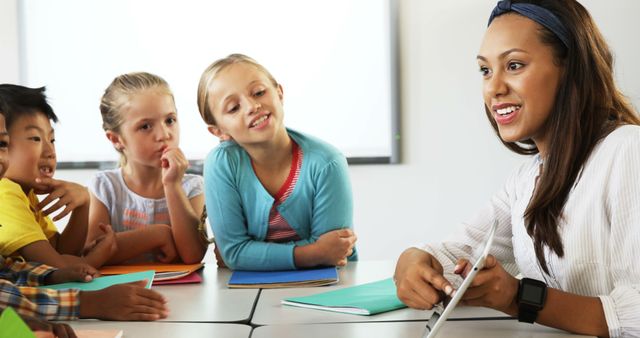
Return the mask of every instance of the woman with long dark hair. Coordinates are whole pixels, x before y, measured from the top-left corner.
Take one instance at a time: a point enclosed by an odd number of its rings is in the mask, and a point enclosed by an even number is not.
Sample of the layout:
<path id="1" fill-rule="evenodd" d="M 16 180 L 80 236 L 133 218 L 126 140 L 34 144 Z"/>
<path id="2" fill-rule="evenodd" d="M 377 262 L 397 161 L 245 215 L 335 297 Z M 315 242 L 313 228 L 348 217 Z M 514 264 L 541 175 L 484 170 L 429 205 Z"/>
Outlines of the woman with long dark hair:
<path id="1" fill-rule="evenodd" d="M 503 144 L 513 151 L 534 156 L 511 175 L 504 187 L 474 219 L 466 224 L 463 233 L 454 241 L 407 249 L 398 260 L 395 277 L 399 298 L 410 307 L 428 309 L 454 290 L 449 273 L 465 276 L 468 272 L 474 249 L 480 246 L 492 223 L 497 220 L 498 226 L 491 256 L 463 297 L 463 304 L 492 307 L 526 322 L 534 322 L 579 333 L 603 336 L 640 336 L 640 180 L 640 118 L 617 88 L 613 78 L 613 58 L 607 44 L 586 9 L 575 0 L 528 0 L 524 1 L 500 1 L 491 14 L 488 27 L 477 58 L 483 81 L 483 95 L 487 117 Z M 521 280 L 512 276 L 520 273 Z"/>

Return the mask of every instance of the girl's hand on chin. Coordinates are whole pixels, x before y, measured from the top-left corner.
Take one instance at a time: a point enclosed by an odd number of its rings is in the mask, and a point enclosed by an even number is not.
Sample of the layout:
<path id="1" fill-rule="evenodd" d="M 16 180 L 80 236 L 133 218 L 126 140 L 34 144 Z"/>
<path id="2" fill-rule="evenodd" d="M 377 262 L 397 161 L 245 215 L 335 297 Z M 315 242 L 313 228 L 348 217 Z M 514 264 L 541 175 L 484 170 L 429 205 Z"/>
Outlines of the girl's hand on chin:
<path id="1" fill-rule="evenodd" d="M 186 171 L 189 166 L 189 163 L 182 151 L 178 148 L 167 148 L 164 152 L 161 158 L 162 176 L 162 181 L 164 185 L 175 183 L 181 183 L 184 175 Z"/>

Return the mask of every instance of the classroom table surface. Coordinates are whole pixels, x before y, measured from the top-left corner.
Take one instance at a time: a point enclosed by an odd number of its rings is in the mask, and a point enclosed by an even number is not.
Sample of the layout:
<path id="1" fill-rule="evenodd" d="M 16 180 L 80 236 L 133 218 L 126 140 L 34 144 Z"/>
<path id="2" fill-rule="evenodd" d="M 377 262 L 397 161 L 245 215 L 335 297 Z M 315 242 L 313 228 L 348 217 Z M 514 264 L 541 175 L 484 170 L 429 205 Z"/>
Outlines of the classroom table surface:
<path id="1" fill-rule="evenodd" d="M 369 338 L 374 337 L 397 338 L 422 338 L 425 331 L 426 322 L 386 322 L 315 324 L 279 325 L 260 326 L 254 329 L 251 338 L 328 338 Z M 448 321 L 437 334 L 438 338 L 467 338 L 471 337 L 478 338 L 554 338 L 587 337 L 535 324 L 520 323 L 516 320 L 510 319 L 499 320 Z"/>
<path id="2" fill-rule="evenodd" d="M 123 338 L 168 338 L 183 337 L 196 338 L 201 337 L 214 338 L 236 338 L 249 337 L 251 332 L 251 326 L 240 324 L 208 323 L 185 323 L 149 322 L 108 322 L 92 320 L 85 320 L 69 323 L 74 330 L 123 330 Z"/>
<path id="3" fill-rule="evenodd" d="M 397 321 L 425 320 L 431 317 L 432 311 L 421 311 L 407 308 L 370 316 L 365 316 L 339 313 L 282 305 L 280 300 L 290 297 L 305 296 L 392 277 L 395 267 L 395 262 L 390 260 L 382 261 L 369 261 L 349 262 L 346 267 L 340 268 L 339 273 L 340 282 L 332 286 L 305 288 L 265 289 L 261 291 L 251 323 L 255 325 L 324 323 L 359 322 L 374 322 Z M 506 314 L 489 308 L 461 306 L 453 311 L 448 319 L 510 318 Z"/>
<path id="4" fill-rule="evenodd" d="M 188 284 L 161 285 L 151 287 L 167 298 L 170 315 L 162 321 L 178 322 L 212 322 L 247 323 L 249 319 L 259 293 L 259 289 L 229 289 L 226 285 L 231 273 L 230 269 L 222 268 L 217 268 L 215 261 L 205 259 L 205 267 L 199 271 L 203 279 L 202 283 Z"/>

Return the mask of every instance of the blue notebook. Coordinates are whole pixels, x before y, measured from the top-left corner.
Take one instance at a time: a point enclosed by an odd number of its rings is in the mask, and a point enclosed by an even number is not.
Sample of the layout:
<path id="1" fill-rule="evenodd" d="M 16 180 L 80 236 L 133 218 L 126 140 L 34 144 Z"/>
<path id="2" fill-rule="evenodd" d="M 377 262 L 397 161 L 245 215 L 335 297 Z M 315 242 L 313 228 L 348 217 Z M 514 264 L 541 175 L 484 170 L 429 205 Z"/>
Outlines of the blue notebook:
<path id="1" fill-rule="evenodd" d="M 319 268 L 295 270 L 277 271 L 234 271 L 228 282 L 228 288 L 274 288 L 297 287 L 304 287 L 328 285 L 337 283 L 339 279 L 336 267 Z"/>

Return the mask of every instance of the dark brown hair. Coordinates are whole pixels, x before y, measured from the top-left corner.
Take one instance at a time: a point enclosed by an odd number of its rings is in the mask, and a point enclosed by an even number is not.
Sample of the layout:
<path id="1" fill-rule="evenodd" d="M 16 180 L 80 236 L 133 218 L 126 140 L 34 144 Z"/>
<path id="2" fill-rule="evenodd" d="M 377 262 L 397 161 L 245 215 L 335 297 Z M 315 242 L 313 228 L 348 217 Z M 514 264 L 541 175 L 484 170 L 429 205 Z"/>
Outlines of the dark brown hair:
<path id="1" fill-rule="evenodd" d="M 629 102 L 615 86 L 613 74 L 613 57 L 605 40 L 587 10 L 575 0 L 520 0 L 512 3 L 532 3 L 547 9 L 557 16 L 566 27 L 570 35 L 569 45 L 565 46 L 557 36 L 549 30 L 540 26 L 540 40 L 552 48 L 555 62 L 563 68 L 559 87 L 552 110 L 544 126 L 544 131 L 549 141 L 548 153 L 543 160 L 542 171 L 538 179 L 537 186 L 524 215 L 528 234 L 533 238 L 536 256 L 543 270 L 549 273 L 543 248 L 547 246 L 561 258 L 564 254 L 564 247 L 558 229 L 564 206 L 583 166 L 597 143 L 619 126 L 625 124 L 640 124 L 640 119 Z M 539 152 L 532 139 L 519 142 L 502 142 L 509 149 L 520 154 L 535 154 Z M 486 114 L 495 131 L 499 135 L 497 126 L 489 109 L 485 107 Z"/>

